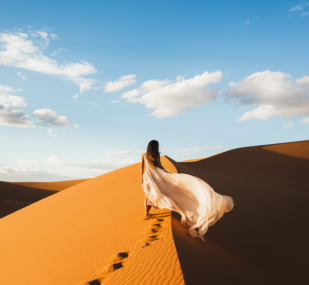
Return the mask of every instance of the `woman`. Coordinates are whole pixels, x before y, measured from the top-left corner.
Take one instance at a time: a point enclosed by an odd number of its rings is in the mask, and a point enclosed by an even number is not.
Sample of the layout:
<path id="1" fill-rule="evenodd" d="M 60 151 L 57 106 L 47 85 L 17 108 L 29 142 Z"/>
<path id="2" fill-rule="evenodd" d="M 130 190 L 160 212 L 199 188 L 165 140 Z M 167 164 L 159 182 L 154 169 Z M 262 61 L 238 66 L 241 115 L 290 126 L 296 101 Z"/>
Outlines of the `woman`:
<path id="1" fill-rule="evenodd" d="M 189 232 L 192 237 L 199 237 L 204 241 L 203 236 L 209 227 L 222 217 L 224 213 L 232 210 L 234 203 L 232 198 L 228 196 L 218 194 L 205 182 L 197 177 L 185 174 L 180 174 L 168 173 L 162 166 L 160 161 L 159 144 L 157 140 L 153 140 L 148 143 L 147 152 L 142 155 L 141 171 L 142 179 L 142 186 L 145 193 L 145 217 L 150 218 L 149 210 L 152 206 L 163 209 L 164 208 L 177 212 L 181 215 L 181 224 L 189 229 Z"/>

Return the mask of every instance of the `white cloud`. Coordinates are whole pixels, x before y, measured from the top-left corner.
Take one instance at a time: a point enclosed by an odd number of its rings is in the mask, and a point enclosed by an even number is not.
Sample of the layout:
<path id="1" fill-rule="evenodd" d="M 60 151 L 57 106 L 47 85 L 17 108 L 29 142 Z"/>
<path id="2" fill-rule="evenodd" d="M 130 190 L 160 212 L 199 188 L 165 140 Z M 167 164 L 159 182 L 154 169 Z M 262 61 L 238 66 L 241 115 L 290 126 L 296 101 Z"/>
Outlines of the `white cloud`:
<path id="1" fill-rule="evenodd" d="M 26 103 L 24 102 L 24 98 L 23 98 L 19 96 L 11 95 L 16 92 L 21 91 L 21 89 L 15 89 L 9 86 L 4 85 L 0 85 L 0 104 L 4 106 L 6 108 L 21 108 L 26 107 Z"/>
<path id="2" fill-rule="evenodd" d="M 1 105 L 0 108 L 0 125 L 12 126 L 24 128 L 28 128 L 33 126 L 33 123 L 27 118 L 29 117 L 22 112 L 24 111 L 18 110 L 11 110 L 1 109 Z"/>
<path id="3" fill-rule="evenodd" d="M 24 98 L 11 94 L 18 91 L 21 91 L 21 89 L 14 89 L 10 86 L 0 85 L 0 125 L 12 126 L 26 128 L 32 127 L 33 123 L 29 119 L 27 115 L 21 110 L 14 110 L 11 108 L 22 108 L 26 106 L 26 103 L 24 102 Z"/>
<path id="4" fill-rule="evenodd" d="M 283 128 L 288 129 L 292 129 L 294 125 L 294 123 L 295 122 L 291 121 L 289 122 L 282 127 Z"/>
<path id="5" fill-rule="evenodd" d="M 105 86 L 105 92 L 115 92 L 120 90 L 131 85 L 136 83 L 135 77 L 137 76 L 134 74 L 130 75 L 128 75 L 120 77 L 117 81 L 112 82 L 108 82 Z"/>
<path id="6" fill-rule="evenodd" d="M 28 170 L 23 168 L 13 167 L 2 167 L 4 168 L 0 168 L 0 180 L 2 181 L 19 182 L 31 182 L 35 181 L 37 182 L 58 181 L 69 180 L 73 178 L 73 177 L 66 176 L 62 176 L 56 173 L 52 173 L 44 171 L 36 170 Z"/>
<path id="7" fill-rule="evenodd" d="M 78 128 L 78 125 L 74 124 L 75 125 L 70 124 L 70 123 L 66 116 L 59 115 L 57 116 L 56 112 L 49 109 L 38 109 L 33 112 L 32 116 L 36 118 L 40 119 L 40 123 L 38 123 L 38 126 L 44 126 L 55 127 L 53 126 L 62 127 L 71 127 Z M 51 136 L 51 131 L 50 134 Z"/>
<path id="8" fill-rule="evenodd" d="M 37 31 L 29 34 L 16 32 L 12 33 L 0 33 L 0 41 L 1 45 L 0 52 L 0 65 L 11 66 L 43 73 L 46 74 L 61 76 L 65 79 L 73 81 L 80 86 L 80 90 L 81 94 L 85 90 L 89 90 L 95 82 L 95 79 L 83 78 L 85 76 L 97 73 L 97 71 L 93 65 L 85 61 L 78 63 L 59 64 L 56 60 L 49 58 L 43 54 L 43 52 L 49 44 L 50 39 L 55 39 L 55 34 L 49 34 L 43 31 Z"/>
<path id="9" fill-rule="evenodd" d="M 256 108 L 243 114 L 237 121 L 243 121 L 251 119 L 266 119 L 275 116 L 286 118 L 290 118 L 296 116 L 309 116 L 309 90 L 308 77 L 306 76 L 295 81 L 291 77 L 291 75 L 280 72 L 267 71 L 254 73 L 237 83 L 231 82 L 229 83 L 230 87 L 226 92 L 227 100 L 236 103 L 237 106 L 243 105 L 248 106 L 259 105 Z"/>
<path id="10" fill-rule="evenodd" d="M 56 112 L 49 109 L 37 109 L 39 110 L 35 110 L 32 115 L 35 117 L 42 119 L 48 119 L 54 117 L 56 117 Z"/>
<path id="11" fill-rule="evenodd" d="M 35 161 L 25 160 L 19 159 L 17 162 L 18 164 L 23 165 L 40 165 L 43 163 L 41 162 Z"/>
<path id="12" fill-rule="evenodd" d="M 151 80 L 144 82 L 139 88 L 126 92 L 120 97 L 130 102 L 143 104 L 150 109 L 155 109 L 149 116 L 155 116 L 159 118 L 164 118 L 174 116 L 186 111 L 191 110 L 204 104 L 206 104 L 214 100 L 218 95 L 219 91 L 216 89 L 205 89 L 206 86 L 210 84 L 220 82 L 222 75 L 222 71 L 217 71 L 210 73 L 206 72 L 201 75 L 196 75 L 195 77 L 185 80 L 182 76 L 178 76 L 175 83 L 169 80 Z"/>
<path id="13" fill-rule="evenodd" d="M 72 160 L 68 158 L 63 158 L 59 156 L 51 156 L 53 157 L 49 157 L 46 161 L 51 164 L 56 165 L 65 165 L 67 164 Z"/>
<path id="14" fill-rule="evenodd" d="M 120 100 L 113 100 L 115 101 L 111 101 L 110 103 L 120 103 Z"/>
<path id="15" fill-rule="evenodd" d="M 309 76 L 304 76 L 301 78 L 296 80 L 296 83 L 301 84 L 304 86 L 309 87 Z"/>
<path id="16" fill-rule="evenodd" d="M 78 128 L 78 124 L 71 124 L 66 116 L 59 115 L 57 116 L 56 112 L 49 109 L 38 109 L 33 112 L 32 116 L 39 119 L 41 123 L 34 124 L 25 113 L 21 110 L 17 110 L 14 108 L 21 108 L 26 107 L 26 103 L 24 102 L 24 98 L 12 94 L 15 92 L 21 91 L 21 89 L 15 89 L 9 86 L 0 85 L 0 125 L 12 126 L 26 128 L 38 126 L 41 127 L 71 127 Z M 47 131 L 53 137 L 51 129 Z"/>
<path id="17" fill-rule="evenodd" d="M 50 33 L 50 36 L 52 40 L 58 39 L 60 38 L 56 35 L 52 33 Z M 62 49 L 61 48 L 61 50 L 62 50 Z"/>
<path id="18" fill-rule="evenodd" d="M 76 94 L 73 96 L 71 96 L 75 99 L 77 99 L 79 95 L 80 94 Z"/>
<path id="19" fill-rule="evenodd" d="M 302 122 L 300 123 L 303 124 L 309 124 L 309 118 L 304 118 Z"/>
<path id="20" fill-rule="evenodd" d="M 26 80 L 26 76 L 21 74 L 21 72 L 17 72 L 17 75 L 20 76 L 21 80 Z"/>
<path id="21" fill-rule="evenodd" d="M 295 11 L 299 11 L 303 9 L 303 5 L 298 5 L 294 7 L 289 10 L 291 12 Z"/>
<path id="22" fill-rule="evenodd" d="M 308 12 L 304 12 L 300 14 L 300 17 L 309 16 L 309 13 Z"/>

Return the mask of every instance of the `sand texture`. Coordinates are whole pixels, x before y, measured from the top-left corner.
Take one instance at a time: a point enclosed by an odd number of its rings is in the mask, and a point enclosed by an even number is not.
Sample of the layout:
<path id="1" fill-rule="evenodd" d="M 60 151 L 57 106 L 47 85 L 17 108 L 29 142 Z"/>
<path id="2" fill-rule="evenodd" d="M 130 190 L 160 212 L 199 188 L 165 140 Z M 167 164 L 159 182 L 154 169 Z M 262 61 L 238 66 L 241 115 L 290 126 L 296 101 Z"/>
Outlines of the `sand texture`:
<path id="1" fill-rule="evenodd" d="M 87 181 L 89 179 L 80 179 L 78 180 L 59 181 L 55 182 L 10 182 L 13 184 L 29 187 L 33 188 L 49 190 L 60 191 L 68 188 L 83 182 Z"/>
<path id="2" fill-rule="evenodd" d="M 70 187 L 0 219 L 0 229 L 3 234 L 0 237 L 0 284 L 52 285 L 139 284 L 185 284 L 189 285 L 210 284 L 309 284 L 307 269 L 309 250 L 308 242 L 309 162 L 307 155 L 309 148 L 309 141 L 293 143 L 243 148 L 229 151 L 205 159 L 177 163 L 170 158 L 162 157 L 162 165 L 171 172 L 187 173 L 201 178 L 211 185 L 217 193 L 233 196 L 235 208 L 210 228 L 204 237 L 206 242 L 191 238 L 185 228 L 180 225 L 178 215 L 167 210 L 151 210 L 153 217 L 148 220 L 143 219 L 144 210 L 143 201 L 144 195 L 140 182 L 140 167 L 139 163 L 108 173 Z M 34 188 L 26 187 L 32 194 Z"/>
<path id="3" fill-rule="evenodd" d="M 79 180 L 75 180 L 54 182 L 0 182 L 0 219 L 31 204 L 49 196 L 58 192 L 83 182 L 87 181 L 89 179 L 83 179 Z"/>
<path id="4" fill-rule="evenodd" d="M 171 213 L 166 210 L 155 210 L 153 218 L 149 220 L 143 219 L 144 209 L 143 203 L 144 195 L 140 181 L 140 164 L 139 163 L 109 173 L 76 185 L 31 205 L 0 220 L 0 229 L 7 234 L 0 236 L 0 284 L 62 285 L 69 284 L 80 285 L 89 284 L 141 284 L 184 284 L 183 277 L 174 242 L 171 227 Z"/>
<path id="5" fill-rule="evenodd" d="M 222 219 L 209 229 L 205 236 L 206 244 L 196 239 L 192 239 L 183 227 L 179 225 L 178 216 L 174 213 L 172 221 L 172 227 L 174 238 L 186 285 L 204 284 L 309 284 L 308 265 L 309 247 L 308 243 L 309 231 L 309 216 L 308 212 L 309 198 L 309 141 L 268 146 L 251 147 L 232 150 L 200 161 L 177 163 L 172 161 L 179 173 L 187 173 L 201 178 L 209 183 L 217 193 L 233 196 L 235 204 L 234 210 L 225 214 Z"/>

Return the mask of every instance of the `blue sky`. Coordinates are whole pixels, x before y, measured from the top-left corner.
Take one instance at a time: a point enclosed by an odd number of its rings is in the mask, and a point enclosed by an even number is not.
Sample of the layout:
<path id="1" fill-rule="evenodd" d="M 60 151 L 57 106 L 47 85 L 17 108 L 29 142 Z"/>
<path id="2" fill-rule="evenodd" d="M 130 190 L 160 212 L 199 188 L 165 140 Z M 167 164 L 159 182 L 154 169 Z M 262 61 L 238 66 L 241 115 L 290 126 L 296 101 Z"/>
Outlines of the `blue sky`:
<path id="1" fill-rule="evenodd" d="M 11 181 L 51 181 L 92 177 L 138 161 L 149 140 L 158 139 L 162 152 L 178 161 L 210 155 L 238 147 L 303 140 L 308 139 L 309 117 L 309 65 L 308 48 L 309 2 L 295 1 L 27 1 L 2 1 L 0 13 L 0 155 L 0 180 Z"/>

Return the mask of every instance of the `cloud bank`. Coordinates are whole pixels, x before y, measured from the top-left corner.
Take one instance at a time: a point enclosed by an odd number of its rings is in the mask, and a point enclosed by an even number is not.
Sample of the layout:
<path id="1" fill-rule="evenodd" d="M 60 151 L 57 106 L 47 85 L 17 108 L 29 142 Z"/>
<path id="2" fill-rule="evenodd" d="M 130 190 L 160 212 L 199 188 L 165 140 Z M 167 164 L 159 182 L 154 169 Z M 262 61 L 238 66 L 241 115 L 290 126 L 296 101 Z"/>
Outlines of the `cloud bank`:
<path id="1" fill-rule="evenodd" d="M 159 118 L 164 118 L 178 115 L 181 113 L 211 102 L 215 100 L 218 95 L 219 91 L 218 89 L 206 89 L 205 87 L 210 84 L 219 82 L 222 77 L 222 71 L 217 71 L 210 73 L 206 72 L 186 80 L 182 76 L 178 76 L 174 82 L 170 80 L 149 80 L 140 85 L 139 88 L 132 90 L 122 94 L 121 98 L 127 100 L 127 102 L 138 103 L 145 105 L 148 109 L 155 109 L 149 116 L 155 116 Z"/>
<path id="2" fill-rule="evenodd" d="M 266 119 L 275 116 L 285 118 L 290 118 L 296 116 L 300 117 L 309 116 L 309 77 L 305 76 L 295 81 L 292 79 L 291 75 L 280 72 L 267 71 L 255 73 L 245 78 L 237 83 L 231 82 L 229 84 L 229 88 L 226 93 L 227 100 L 239 106 L 254 106 L 258 105 L 258 107 L 243 114 L 237 121 L 244 121 L 252 119 Z"/>
<path id="3" fill-rule="evenodd" d="M 46 74 L 61 76 L 63 78 L 74 82 L 79 85 L 81 94 L 84 90 L 89 90 L 94 85 L 95 81 L 94 79 L 83 77 L 85 76 L 97 73 L 97 71 L 93 65 L 85 61 L 81 61 L 77 63 L 59 64 L 56 60 L 49 58 L 42 53 L 49 45 L 51 40 L 58 38 L 53 34 L 49 34 L 44 31 L 34 31 L 36 32 L 24 33 L 17 32 L 11 33 L 0 33 L 0 65 L 11 66 L 29 70 Z"/>
<path id="4" fill-rule="evenodd" d="M 12 94 L 22 90 L 20 89 L 15 89 L 9 86 L 4 85 L 0 85 L 0 125 L 11 126 L 26 128 L 33 127 L 33 122 L 31 122 L 26 114 L 21 110 L 16 110 L 15 107 L 20 109 L 26 107 L 26 103 L 24 102 L 24 98 Z"/>
<path id="5" fill-rule="evenodd" d="M 33 112 L 32 116 L 39 119 L 41 121 L 36 125 L 44 127 L 56 127 L 54 126 L 61 127 L 72 127 L 76 128 L 80 127 L 76 124 L 71 124 L 67 118 L 66 116 L 59 115 L 57 116 L 56 112 L 49 109 L 38 109 Z"/>
<path id="6" fill-rule="evenodd" d="M 115 92 L 120 90 L 131 85 L 136 83 L 135 77 L 137 76 L 134 74 L 130 75 L 126 75 L 121 77 L 116 81 L 112 82 L 108 82 L 105 86 L 105 92 Z"/>

